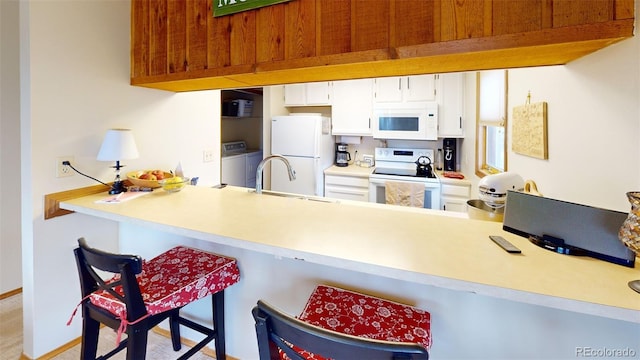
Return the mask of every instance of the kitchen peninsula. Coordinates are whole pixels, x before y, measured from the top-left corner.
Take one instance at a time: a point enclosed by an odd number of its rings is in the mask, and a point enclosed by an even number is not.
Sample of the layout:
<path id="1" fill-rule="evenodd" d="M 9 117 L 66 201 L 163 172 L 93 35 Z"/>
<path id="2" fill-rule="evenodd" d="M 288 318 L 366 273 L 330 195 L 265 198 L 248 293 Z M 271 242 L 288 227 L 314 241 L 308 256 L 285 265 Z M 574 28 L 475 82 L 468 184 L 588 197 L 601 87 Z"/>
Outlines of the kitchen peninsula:
<path id="1" fill-rule="evenodd" d="M 171 194 L 158 190 L 133 200 L 117 204 L 98 204 L 105 194 L 92 195 L 62 202 L 60 207 L 80 213 L 71 216 L 93 216 L 120 222 L 120 252 L 135 252 L 147 258 L 178 243 L 237 257 L 243 279 L 228 291 L 227 334 L 229 356 L 254 359 L 257 349 L 246 344 L 255 342 L 250 307 L 262 298 L 292 313 L 297 313 L 315 283 L 322 282 L 347 285 L 357 290 L 372 291 L 420 306 L 432 312 L 434 339 L 433 352 L 453 357 L 462 357 L 474 353 L 475 342 L 482 343 L 482 339 L 469 340 L 465 346 L 455 345 L 457 336 L 465 337 L 465 327 L 477 322 L 496 321 L 492 326 L 500 326 L 500 314 L 482 314 L 485 302 L 498 302 L 494 307 L 508 309 L 513 306 L 534 307 L 533 313 L 554 313 L 553 317 L 605 318 L 621 327 L 631 338 L 640 333 L 640 297 L 627 287 L 627 282 L 640 277 L 639 270 L 584 257 L 562 256 L 537 247 L 525 239 L 503 231 L 500 223 L 472 220 L 443 211 L 395 207 L 351 201 L 260 195 L 244 188 L 229 187 L 219 188 L 189 186 L 180 192 Z M 524 346 L 528 340 L 520 340 L 524 343 L 488 350 L 487 358 L 516 358 L 533 350 Z M 454 320 L 441 296 L 442 291 L 451 292 L 458 298 L 470 297 L 473 306 L 455 309 L 462 317 Z M 520 255 L 507 254 L 487 238 L 494 234 L 503 236 L 523 251 Z M 521 310 L 513 310 L 518 314 L 521 334 L 543 336 L 537 328 L 527 329 L 537 316 L 528 315 Z M 557 357 L 567 357 L 577 346 L 595 346 L 590 343 L 570 343 L 571 349 L 557 348 L 553 354 Z M 477 319 L 468 318 L 471 312 L 478 312 Z M 484 339 L 498 343 L 500 339 Z"/>

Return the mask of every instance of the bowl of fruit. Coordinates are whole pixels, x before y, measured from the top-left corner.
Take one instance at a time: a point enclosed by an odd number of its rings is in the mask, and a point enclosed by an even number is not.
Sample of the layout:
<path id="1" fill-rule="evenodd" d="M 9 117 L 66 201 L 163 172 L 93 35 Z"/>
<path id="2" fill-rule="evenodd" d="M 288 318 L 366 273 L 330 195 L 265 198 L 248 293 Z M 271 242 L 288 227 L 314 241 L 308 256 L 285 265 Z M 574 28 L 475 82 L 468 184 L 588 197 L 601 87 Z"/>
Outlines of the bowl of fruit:
<path id="1" fill-rule="evenodd" d="M 174 177 L 172 173 L 159 170 L 139 170 L 127 173 L 127 178 L 133 185 L 141 187 L 156 188 L 162 187 L 158 182 L 160 181 Z"/>
<path id="2" fill-rule="evenodd" d="M 162 188 L 164 190 L 168 192 L 177 192 L 183 189 L 187 185 L 189 184 L 190 180 L 188 177 L 173 176 L 175 177 L 168 178 L 163 180 L 159 180 L 158 182 Z"/>

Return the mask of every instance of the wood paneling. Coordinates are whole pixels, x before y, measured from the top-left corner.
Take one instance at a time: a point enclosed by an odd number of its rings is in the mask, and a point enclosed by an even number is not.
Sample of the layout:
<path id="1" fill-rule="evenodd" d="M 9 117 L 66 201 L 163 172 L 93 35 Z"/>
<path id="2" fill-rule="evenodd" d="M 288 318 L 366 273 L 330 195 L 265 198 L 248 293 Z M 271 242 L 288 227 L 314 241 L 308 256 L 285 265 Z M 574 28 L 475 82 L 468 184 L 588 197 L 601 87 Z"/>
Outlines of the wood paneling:
<path id="1" fill-rule="evenodd" d="M 616 20 L 621 19 L 629 19 L 634 18 L 634 4 L 635 4 L 634 0 L 615 0 L 614 12 L 614 16 Z"/>
<path id="2" fill-rule="evenodd" d="M 169 1 L 167 4 L 167 35 L 168 55 L 167 53 L 168 63 L 168 73 L 183 72 L 187 70 L 187 60 L 186 56 L 187 42 L 187 1 Z"/>
<path id="3" fill-rule="evenodd" d="M 296 0 L 284 4 L 285 12 L 285 41 L 284 45 L 285 49 L 285 59 L 296 59 L 316 56 L 316 4 L 314 0 Z"/>
<path id="4" fill-rule="evenodd" d="M 613 20 L 614 8 L 615 0 L 591 0 L 587 1 L 581 0 L 557 0 L 553 2 L 553 28 L 591 23 L 604 22 Z"/>
<path id="5" fill-rule="evenodd" d="M 491 18 L 487 19 L 485 12 L 485 2 L 470 0 L 465 1 L 453 0 L 441 0 L 441 5 L 440 14 L 441 18 L 440 23 L 440 32 L 441 36 L 440 41 L 446 41 L 481 37 L 489 34 L 484 34 L 485 22 L 490 25 Z"/>
<path id="6" fill-rule="evenodd" d="M 260 9 L 257 13 L 256 22 L 257 30 L 256 47 L 256 59 L 258 63 L 265 62 L 284 60 L 284 30 L 285 16 L 284 7 L 280 6 L 269 6 Z"/>
<path id="7" fill-rule="evenodd" d="M 351 36 L 351 6 L 350 2 L 342 0 L 323 0 L 318 3 L 318 32 L 319 44 L 318 49 L 319 55 L 327 55 L 345 53 L 352 51 Z"/>
<path id="8" fill-rule="evenodd" d="M 389 0 L 296 0 L 231 15 L 213 18 L 211 10 L 211 0 L 133 0 L 131 8 L 131 84 L 175 91 L 247 87 L 298 82 L 516 67 L 562 64 L 634 35 L 634 0 L 626 0 Z"/>
<path id="9" fill-rule="evenodd" d="M 207 42 L 208 34 L 207 30 L 208 26 L 208 20 L 213 18 L 210 15 L 212 11 L 210 5 L 212 1 L 193 0 L 186 2 L 187 6 L 186 22 L 187 34 L 187 45 L 186 52 L 187 66 L 186 70 L 200 70 L 208 68 L 208 62 L 207 57 L 208 53 Z"/>
<path id="10" fill-rule="evenodd" d="M 231 34 L 230 16 L 223 17 L 214 19 L 209 22 L 208 41 L 208 69 L 217 69 L 227 67 L 231 65 L 230 55 L 231 57 L 231 41 L 230 32 Z"/>
<path id="11" fill-rule="evenodd" d="M 167 40 L 168 36 L 167 17 L 167 0 L 149 0 L 150 13 L 149 30 L 149 76 L 167 74 L 168 67 L 167 66 Z"/>
<path id="12" fill-rule="evenodd" d="M 149 61 L 149 49 L 148 47 L 150 42 L 149 35 L 149 8 L 145 2 L 139 1 L 131 1 L 131 55 L 131 78 L 144 77 L 149 75 L 148 69 Z"/>
<path id="13" fill-rule="evenodd" d="M 390 0 L 377 0 L 373 2 L 369 0 L 352 0 L 352 31 L 351 35 L 352 39 L 352 51 L 359 51 L 388 48 L 389 46 L 390 34 Z"/>
<path id="14" fill-rule="evenodd" d="M 230 15 L 230 65 L 239 65 L 254 64 L 256 61 L 256 12 L 243 12 Z"/>
<path id="15" fill-rule="evenodd" d="M 434 8 L 434 2 L 421 0 L 394 0 L 391 16 L 390 37 L 390 47 L 414 45 L 426 43 L 431 43 L 435 41 Z"/>
<path id="16" fill-rule="evenodd" d="M 542 30 L 542 17 L 542 7 L 543 1 L 539 0 L 515 1 L 503 0 L 493 1 L 492 28 L 492 36 L 519 33 Z"/>

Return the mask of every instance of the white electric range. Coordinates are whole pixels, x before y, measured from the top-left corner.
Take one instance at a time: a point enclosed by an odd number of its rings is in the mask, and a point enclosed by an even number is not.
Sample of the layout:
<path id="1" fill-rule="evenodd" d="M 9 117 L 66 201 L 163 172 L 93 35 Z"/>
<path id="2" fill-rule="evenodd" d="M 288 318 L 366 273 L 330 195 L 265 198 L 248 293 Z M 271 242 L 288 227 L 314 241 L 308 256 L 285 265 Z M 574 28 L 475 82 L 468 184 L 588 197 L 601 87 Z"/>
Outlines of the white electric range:
<path id="1" fill-rule="evenodd" d="M 428 158 L 427 169 L 433 166 L 434 152 L 432 149 L 388 148 L 375 148 L 375 169 L 369 177 L 369 202 L 385 203 L 385 183 L 388 181 L 400 182 L 423 183 L 425 187 L 424 208 L 440 210 L 440 181 L 432 167 L 429 171 L 418 172 L 418 159 L 424 156 Z"/>

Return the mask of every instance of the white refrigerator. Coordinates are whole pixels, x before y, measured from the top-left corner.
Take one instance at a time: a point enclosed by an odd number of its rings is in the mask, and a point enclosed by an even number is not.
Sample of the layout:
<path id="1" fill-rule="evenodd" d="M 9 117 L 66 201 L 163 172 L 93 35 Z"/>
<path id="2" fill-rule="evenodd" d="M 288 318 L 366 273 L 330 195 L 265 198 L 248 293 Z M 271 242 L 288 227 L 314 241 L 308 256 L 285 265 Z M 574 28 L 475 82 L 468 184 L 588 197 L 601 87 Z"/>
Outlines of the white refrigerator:
<path id="1" fill-rule="evenodd" d="M 331 134 L 331 121 L 329 117 L 325 117 L 320 114 L 291 114 L 287 116 L 276 116 L 272 118 L 271 129 L 271 153 L 281 155 L 287 158 L 296 173 L 296 179 L 290 182 L 285 164 L 278 160 L 271 160 L 271 190 L 314 196 L 324 196 L 324 170 L 333 164 L 335 152 L 335 143 L 334 138 Z"/>

